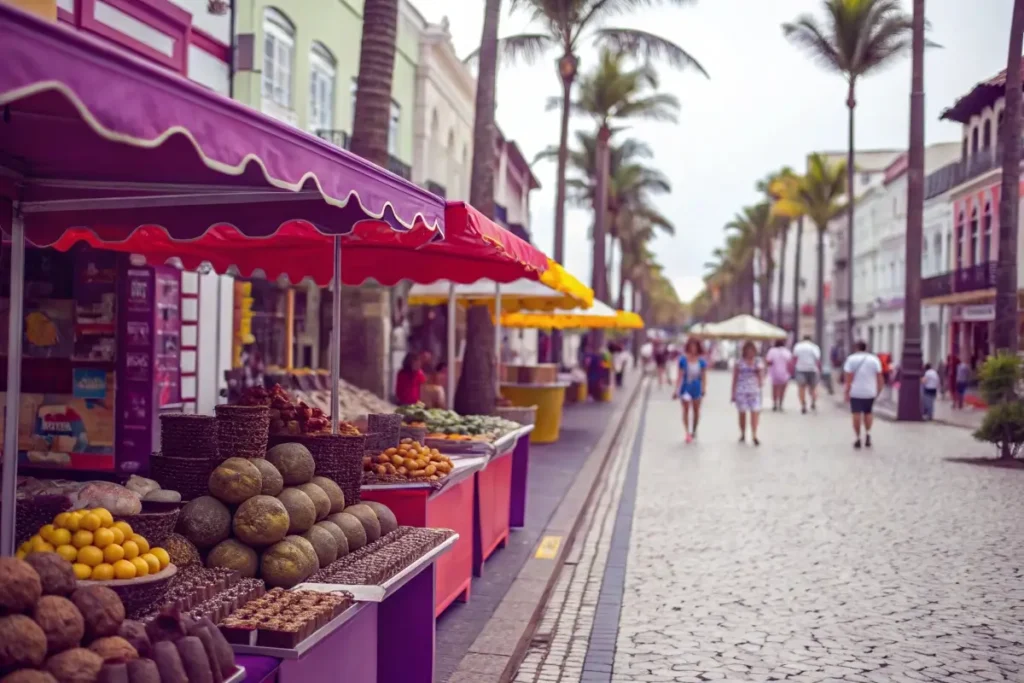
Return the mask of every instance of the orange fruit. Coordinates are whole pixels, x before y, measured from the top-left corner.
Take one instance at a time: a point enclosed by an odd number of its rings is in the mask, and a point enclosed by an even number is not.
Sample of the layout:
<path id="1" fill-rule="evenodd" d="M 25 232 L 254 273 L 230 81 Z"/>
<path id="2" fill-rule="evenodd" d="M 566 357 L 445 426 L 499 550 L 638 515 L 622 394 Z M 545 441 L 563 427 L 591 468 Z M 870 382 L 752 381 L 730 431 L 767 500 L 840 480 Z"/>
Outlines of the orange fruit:
<path id="1" fill-rule="evenodd" d="M 75 532 L 72 538 L 72 545 L 80 549 L 93 544 L 93 533 L 86 530 L 80 530 Z"/>
<path id="2" fill-rule="evenodd" d="M 150 553 L 146 553 L 140 556 L 143 561 L 145 561 L 148 566 L 149 574 L 155 574 L 161 570 L 160 560 L 157 557 Z"/>
<path id="3" fill-rule="evenodd" d="M 63 528 L 55 528 L 51 534 L 51 538 L 49 540 L 53 545 L 58 546 L 67 545 L 71 543 L 71 539 L 72 537 L 71 532 Z"/>
<path id="4" fill-rule="evenodd" d="M 118 560 L 113 566 L 116 579 L 122 580 L 136 578 L 137 570 L 133 563 L 127 560 Z"/>
<path id="5" fill-rule="evenodd" d="M 92 570 L 90 578 L 97 581 L 105 581 L 114 579 L 115 574 L 114 567 L 108 563 L 102 563 L 95 566 Z"/>
<path id="6" fill-rule="evenodd" d="M 63 527 L 65 528 L 73 533 L 79 530 L 80 519 L 82 515 L 77 511 L 68 514 Z"/>
<path id="7" fill-rule="evenodd" d="M 94 508 L 91 512 L 99 517 L 101 521 L 101 528 L 109 528 L 113 526 L 114 522 L 112 514 L 106 508 Z"/>
<path id="8" fill-rule="evenodd" d="M 48 524 L 41 527 L 39 531 L 39 537 L 40 535 L 44 541 L 52 543 L 51 537 L 53 533 L 56 529 L 53 524 Z"/>
<path id="9" fill-rule="evenodd" d="M 54 552 L 54 546 L 50 543 L 40 538 L 36 539 L 38 540 L 33 541 L 30 552 Z"/>
<path id="10" fill-rule="evenodd" d="M 139 547 L 135 541 L 127 540 L 122 545 L 124 552 L 124 559 L 128 560 L 132 560 L 138 557 L 140 553 Z"/>
<path id="11" fill-rule="evenodd" d="M 95 531 L 93 535 L 94 537 L 93 544 L 97 547 L 102 549 L 108 546 L 114 542 L 114 535 L 111 529 L 101 527 Z"/>
<path id="12" fill-rule="evenodd" d="M 107 563 L 113 564 L 123 559 L 125 554 L 123 547 L 119 545 L 111 543 L 103 548 L 103 553 L 104 561 Z"/>
<path id="13" fill-rule="evenodd" d="M 100 516 L 92 512 L 87 512 L 81 519 L 79 523 L 79 527 L 88 531 L 95 531 L 102 526 L 102 520 Z"/>
<path id="14" fill-rule="evenodd" d="M 74 573 L 77 579 L 82 580 L 86 580 L 90 578 L 92 572 L 92 568 L 86 564 L 76 563 L 72 565 Z"/>
<path id="15" fill-rule="evenodd" d="M 165 549 L 159 547 L 151 549 L 151 554 L 156 557 L 159 561 L 161 570 L 165 568 L 170 564 L 170 560 L 169 555 Z"/>
<path id="16" fill-rule="evenodd" d="M 94 567 L 102 563 L 104 558 L 103 553 L 99 548 L 90 545 L 79 549 L 77 558 L 78 562 L 90 567 Z"/>
<path id="17" fill-rule="evenodd" d="M 55 550 L 55 552 L 68 562 L 74 563 L 77 559 L 78 549 L 69 544 L 59 545 Z"/>
<path id="18" fill-rule="evenodd" d="M 138 534 L 133 534 L 130 538 L 130 540 L 135 542 L 139 549 L 140 554 L 144 554 L 149 552 L 150 548 L 148 541 L 142 536 Z"/>
<path id="19" fill-rule="evenodd" d="M 131 526 L 126 522 L 122 521 L 118 521 L 114 523 L 113 527 L 121 530 L 124 535 L 125 539 L 129 539 L 134 533 Z"/>
<path id="20" fill-rule="evenodd" d="M 120 528 L 116 527 L 111 527 L 110 530 L 114 537 L 113 543 L 119 545 L 123 544 L 125 540 L 125 537 L 123 532 Z"/>
<path id="21" fill-rule="evenodd" d="M 57 515 L 54 519 L 53 525 L 58 528 L 67 529 L 67 521 L 71 514 L 67 512 L 62 512 Z"/>
<path id="22" fill-rule="evenodd" d="M 149 564 L 144 560 L 140 557 L 136 557 L 130 561 L 135 567 L 137 572 L 136 577 L 142 577 L 149 575 Z"/>

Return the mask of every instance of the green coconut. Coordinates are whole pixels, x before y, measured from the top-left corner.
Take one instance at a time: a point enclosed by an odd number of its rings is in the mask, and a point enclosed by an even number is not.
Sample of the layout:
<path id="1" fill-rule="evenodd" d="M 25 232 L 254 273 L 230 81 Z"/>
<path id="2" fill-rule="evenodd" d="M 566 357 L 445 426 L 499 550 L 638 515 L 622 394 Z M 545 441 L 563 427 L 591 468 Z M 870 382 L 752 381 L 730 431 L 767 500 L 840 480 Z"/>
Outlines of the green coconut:
<path id="1" fill-rule="evenodd" d="M 237 505 L 252 497 L 261 493 L 262 487 L 262 475 L 260 469 L 244 458 L 233 457 L 225 460 L 214 469 L 210 476 L 208 485 L 210 493 L 220 500 L 228 504 Z"/>
<path id="2" fill-rule="evenodd" d="M 363 502 L 346 508 L 345 512 L 358 518 L 363 526 L 366 533 L 367 542 L 371 543 L 377 540 L 381 537 L 381 527 L 380 522 L 374 510 Z"/>
<path id="3" fill-rule="evenodd" d="M 314 549 L 318 558 L 318 567 L 321 568 L 325 567 L 337 559 L 338 549 L 338 543 L 333 534 L 325 528 L 315 525 L 304 534 L 303 538 L 310 542 Z"/>
<path id="4" fill-rule="evenodd" d="M 332 522 L 340 528 L 346 537 L 348 545 L 349 552 L 355 551 L 367 544 L 367 535 L 364 527 L 359 518 L 347 512 L 334 514 L 329 516 L 326 521 Z"/>
<path id="5" fill-rule="evenodd" d="M 259 567 L 259 558 L 255 550 L 236 539 L 231 538 L 223 541 L 210 550 L 207 556 L 206 566 L 210 568 L 227 568 L 238 572 L 244 578 L 250 578 L 255 577 Z"/>
<path id="6" fill-rule="evenodd" d="M 266 459 L 281 472 L 283 483 L 287 486 L 294 486 L 309 482 L 314 475 L 315 467 L 315 462 L 309 450 L 303 445 L 299 443 L 283 443 L 272 447 L 267 453 Z"/>
<path id="7" fill-rule="evenodd" d="M 264 495 L 276 496 L 283 490 L 284 486 L 283 478 L 280 472 L 275 466 L 265 459 L 261 458 L 255 458 L 250 460 L 253 465 L 259 469 L 262 477 L 262 487 L 260 493 Z"/>
<path id="8" fill-rule="evenodd" d="M 331 501 L 324 489 L 313 482 L 310 482 L 296 487 L 308 495 L 313 502 L 316 512 L 316 522 L 326 518 L 331 511 Z"/>
<path id="9" fill-rule="evenodd" d="M 284 489 L 277 497 L 287 510 L 289 519 L 288 534 L 301 534 L 308 530 L 316 521 L 316 508 L 310 497 L 299 488 L 291 487 Z"/>
<path id="10" fill-rule="evenodd" d="M 288 532 L 290 524 L 290 516 L 284 503 L 273 496 L 261 494 L 247 500 L 241 504 L 235 513 L 232 526 L 234 535 L 246 545 L 258 547 L 265 547 L 282 540 Z"/>
<path id="11" fill-rule="evenodd" d="M 230 536 L 232 519 L 229 509 L 219 500 L 211 496 L 202 496 L 191 501 L 182 508 L 179 518 L 178 527 L 181 533 L 196 546 L 201 549 L 211 548 Z"/>
<path id="12" fill-rule="evenodd" d="M 375 501 L 364 501 L 361 505 L 366 505 L 372 509 L 376 515 L 379 522 L 382 536 L 385 536 L 398 528 L 398 521 L 392 510 L 382 503 Z"/>
<path id="13" fill-rule="evenodd" d="M 314 476 L 310 482 L 315 484 L 325 491 L 331 503 L 329 514 L 343 512 L 345 507 L 345 498 L 344 493 L 341 488 L 335 481 L 323 476 Z"/>

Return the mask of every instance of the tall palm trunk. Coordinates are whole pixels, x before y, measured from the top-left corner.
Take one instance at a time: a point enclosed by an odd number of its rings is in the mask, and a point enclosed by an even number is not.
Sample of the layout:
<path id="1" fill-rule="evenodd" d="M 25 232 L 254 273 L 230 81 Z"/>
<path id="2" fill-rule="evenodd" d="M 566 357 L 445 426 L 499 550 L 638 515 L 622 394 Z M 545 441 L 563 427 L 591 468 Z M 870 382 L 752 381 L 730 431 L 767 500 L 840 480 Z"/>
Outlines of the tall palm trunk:
<path id="1" fill-rule="evenodd" d="M 825 236 L 827 229 L 827 225 L 818 226 L 817 236 L 816 265 L 816 276 L 817 290 L 815 316 L 815 342 L 819 347 L 819 349 L 823 347 L 824 343 L 823 333 L 824 329 L 824 264 Z"/>
<path id="2" fill-rule="evenodd" d="M 794 340 L 799 338 L 800 326 L 800 296 L 801 268 L 802 240 L 804 229 L 804 217 L 800 216 L 798 220 L 795 248 L 794 279 L 793 290 L 793 301 L 794 311 L 793 328 Z"/>
<path id="3" fill-rule="evenodd" d="M 624 293 L 625 285 L 628 281 L 620 261 L 620 268 L 617 299 L 616 305 L 617 310 L 625 310 L 625 298 Z"/>
<path id="4" fill-rule="evenodd" d="M 382 167 L 387 167 L 392 78 L 395 58 L 398 18 L 398 0 L 365 0 L 352 139 L 350 147 L 352 152 Z M 375 285 L 361 288 L 342 288 L 343 325 L 340 330 L 342 353 L 340 368 L 342 376 L 356 385 L 385 396 L 389 389 L 383 373 L 388 345 L 384 320 L 389 317 L 387 292 Z M 369 316 L 364 312 L 368 307 L 383 310 L 385 314 Z"/>
<path id="5" fill-rule="evenodd" d="M 853 350 L 854 334 L 854 284 L 853 269 L 855 210 L 856 198 L 854 192 L 854 185 L 856 176 L 855 161 L 855 110 L 856 106 L 855 93 L 855 80 L 850 79 L 847 104 L 848 108 L 848 141 L 847 164 L 847 264 L 848 304 L 847 308 L 846 325 L 847 349 Z"/>
<path id="6" fill-rule="evenodd" d="M 771 308 L 771 281 L 774 270 L 774 262 L 770 252 L 770 240 L 767 240 L 763 251 L 762 249 L 764 271 L 762 274 L 759 290 L 760 304 L 760 318 L 766 321 L 770 320 Z"/>
<path id="7" fill-rule="evenodd" d="M 610 153 L 609 142 L 611 134 L 610 128 L 605 124 L 598 130 L 596 148 L 596 173 L 594 206 L 595 218 L 592 269 L 592 279 L 595 298 L 603 302 L 608 302 L 608 283 L 606 267 L 606 244 L 608 209 L 608 190 L 610 167 Z M 597 353 L 603 348 L 604 334 L 603 329 L 596 329 L 591 332 L 591 351 Z"/>
<path id="8" fill-rule="evenodd" d="M 778 269 L 777 306 L 774 321 L 777 327 L 783 327 L 784 288 L 786 255 L 789 229 L 790 224 L 787 218 L 786 224 L 782 230 L 781 235 L 780 252 Z"/>
<path id="9" fill-rule="evenodd" d="M 569 151 L 568 144 L 572 86 L 576 76 L 578 67 L 578 58 L 567 50 L 557 62 L 558 71 L 563 90 L 559 146 L 557 159 L 554 240 L 554 260 L 560 264 L 564 265 L 566 183 L 566 175 Z M 562 352 L 562 331 L 553 329 L 551 339 L 550 351 L 552 356 L 549 360 L 557 364 L 561 364 Z"/>
<path id="10" fill-rule="evenodd" d="M 1005 93 L 1005 123 L 1003 127 L 1003 161 L 1000 203 L 999 247 L 996 283 L 996 319 L 994 339 L 996 349 L 1003 349 L 1015 354 L 1018 349 L 1017 233 L 1018 229 L 1020 167 L 1022 86 L 1021 71 L 1022 34 L 1024 34 L 1024 0 L 1015 0 L 1010 29 L 1009 53 Z"/>
<path id="11" fill-rule="evenodd" d="M 920 390 L 920 380 L 922 368 L 921 327 L 921 266 L 924 188 L 924 140 L 925 134 L 924 93 L 925 5 L 925 0 L 913 0 L 912 75 L 910 102 L 910 135 L 908 155 L 908 172 L 906 243 L 905 265 L 904 328 L 903 347 L 901 357 L 901 385 L 897 417 L 904 421 L 922 421 Z"/>
<path id="12" fill-rule="evenodd" d="M 498 35 L 501 6 L 501 0 L 487 0 L 480 46 L 474 126 L 474 139 L 470 194 L 470 203 L 490 219 L 494 217 L 494 176 L 496 132 L 495 120 Z M 454 402 L 454 409 L 463 414 L 488 414 L 493 412 L 496 404 L 496 360 L 494 356 L 495 331 L 489 310 L 486 306 L 471 306 L 467 313 L 467 337 L 462 369 Z M 449 368 L 447 372 L 454 372 L 456 368 Z"/>

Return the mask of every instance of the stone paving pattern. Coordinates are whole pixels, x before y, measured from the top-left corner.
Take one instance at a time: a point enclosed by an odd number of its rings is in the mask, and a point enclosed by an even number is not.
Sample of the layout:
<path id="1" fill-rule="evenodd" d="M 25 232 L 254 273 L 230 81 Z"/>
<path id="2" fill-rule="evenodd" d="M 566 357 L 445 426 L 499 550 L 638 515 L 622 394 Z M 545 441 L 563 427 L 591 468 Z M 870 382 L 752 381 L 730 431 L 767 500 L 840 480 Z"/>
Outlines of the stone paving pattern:
<path id="1" fill-rule="evenodd" d="M 944 458 L 988 453 L 965 430 L 931 424 L 875 423 L 875 448 L 854 451 L 847 416 L 824 400 L 817 415 L 763 413 L 762 446 L 739 444 L 734 412 L 728 404 L 728 375 L 715 373 L 697 443 L 682 445 L 678 404 L 661 395 L 648 406 L 613 681 L 683 682 L 709 680 L 752 681 L 968 682 L 1024 680 L 1024 587 L 1022 583 L 1024 483 L 1020 472 L 951 463 Z"/>

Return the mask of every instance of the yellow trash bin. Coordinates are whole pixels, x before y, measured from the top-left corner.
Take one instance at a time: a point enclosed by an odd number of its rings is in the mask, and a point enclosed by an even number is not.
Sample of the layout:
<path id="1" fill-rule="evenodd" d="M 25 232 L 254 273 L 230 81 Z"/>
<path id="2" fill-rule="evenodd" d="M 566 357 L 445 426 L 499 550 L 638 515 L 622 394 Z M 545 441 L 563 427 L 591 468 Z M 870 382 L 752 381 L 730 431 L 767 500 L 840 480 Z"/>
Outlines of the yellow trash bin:
<path id="1" fill-rule="evenodd" d="M 501 394 L 515 406 L 537 406 L 536 421 L 531 437 L 531 443 L 553 443 L 559 439 L 563 406 L 567 384 L 502 384 L 501 386 Z"/>

